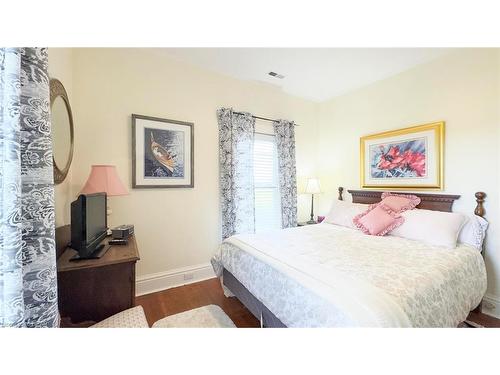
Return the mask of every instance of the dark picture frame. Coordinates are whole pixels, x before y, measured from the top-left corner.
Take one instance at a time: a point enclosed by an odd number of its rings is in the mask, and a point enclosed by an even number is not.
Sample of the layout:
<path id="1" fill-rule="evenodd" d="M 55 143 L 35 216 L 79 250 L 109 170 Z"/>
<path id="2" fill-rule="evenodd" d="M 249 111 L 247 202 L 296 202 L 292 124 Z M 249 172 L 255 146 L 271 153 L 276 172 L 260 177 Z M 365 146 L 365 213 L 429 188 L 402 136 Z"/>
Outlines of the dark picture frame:
<path id="1" fill-rule="evenodd" d="M 163 118 L 132 114 L 132 188 L 138 189 L 145 188 L 194 188 L 194 123 Z"/>

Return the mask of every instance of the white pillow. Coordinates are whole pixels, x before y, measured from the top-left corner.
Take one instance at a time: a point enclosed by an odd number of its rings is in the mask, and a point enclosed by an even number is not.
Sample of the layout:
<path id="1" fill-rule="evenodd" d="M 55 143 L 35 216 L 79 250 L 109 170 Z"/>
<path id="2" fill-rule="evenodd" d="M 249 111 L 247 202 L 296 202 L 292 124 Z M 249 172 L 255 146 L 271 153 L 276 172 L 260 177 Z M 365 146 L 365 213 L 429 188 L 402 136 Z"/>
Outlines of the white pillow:
<path id="1" fill-rule="evenodd" d="M 400 214 L 406 220 L 403 224 L 389 233 L 391 235 L 420 241 L 430 245 L 440 246 L 450 248 L 455 248 L 457 243 L 457 239 L 460 231 L 466 220 L 465 215 L 458 213 L 452 213 L 420 209 L 413 209 Z"/>
<path id="2" fill-rule="evenodd" d="M 356 228 L 353 222 L 354 217 L 363 212 L 367 210 L 369 206 L 368 204 L 364 204 L 348 202 L 338 200 L 334 200 L 330 210 L 324 221 L 324 222 L 352 228 Z"/>
<path id="3" fill-rule="evenodd" d="M 458 238 L 458 242 L 469 245 L 481 251 L 482 251 L 483 242 L 485 237 L 486 231 L 488 227 L 488 222 L 483 218 L 479 216 L 475 215 L 471 215 L 466 218 L 466 221 L 460 233 Z"/>

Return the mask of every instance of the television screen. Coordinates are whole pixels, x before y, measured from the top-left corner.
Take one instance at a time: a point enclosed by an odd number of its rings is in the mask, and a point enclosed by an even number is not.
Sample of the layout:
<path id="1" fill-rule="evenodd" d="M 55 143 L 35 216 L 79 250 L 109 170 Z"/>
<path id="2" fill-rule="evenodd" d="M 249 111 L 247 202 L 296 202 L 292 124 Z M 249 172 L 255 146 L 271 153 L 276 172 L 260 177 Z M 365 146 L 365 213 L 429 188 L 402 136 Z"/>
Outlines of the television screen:
<path id="1" fill-rule="evenodd" d="M 106 246 L 103 242 L 107 234 L 107 214 L 106 193 L 94 193 L 92 194 L 81 194 L 76 200 L 71 203 L 71 247 L 79 253 L 70 260 L 98 258 L 104 255 L 109 246 Z"/>
<path id="2" fill-rule="evenodd" d="M 97 195 L 87 195 L 86 198 L 86 243 L 89 244 L 96 240 L 99 237 L 107 230 L 106 224 L 106 195 L 102 194 Z"/>

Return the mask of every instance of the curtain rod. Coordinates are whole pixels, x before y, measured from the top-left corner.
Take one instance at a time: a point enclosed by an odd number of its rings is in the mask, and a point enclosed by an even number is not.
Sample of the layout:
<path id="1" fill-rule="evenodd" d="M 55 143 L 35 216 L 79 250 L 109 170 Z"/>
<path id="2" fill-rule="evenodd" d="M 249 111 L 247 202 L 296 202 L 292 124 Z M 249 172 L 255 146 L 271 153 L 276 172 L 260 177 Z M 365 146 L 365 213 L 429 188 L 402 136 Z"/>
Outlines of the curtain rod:
<path id="1" fill-rule="evenodd" d="M 263 117 L 251 115 L 254 119 L 258 119 L 266 121 L 274 122 L 278 120 L 275 120 Z M 233 112 L 235 114 L 242 115 L 246 114 L 245 113 L 234 111 Z M 295 124 L 293 125 L 298 126 L 300 126 L 301 125 Z"/>

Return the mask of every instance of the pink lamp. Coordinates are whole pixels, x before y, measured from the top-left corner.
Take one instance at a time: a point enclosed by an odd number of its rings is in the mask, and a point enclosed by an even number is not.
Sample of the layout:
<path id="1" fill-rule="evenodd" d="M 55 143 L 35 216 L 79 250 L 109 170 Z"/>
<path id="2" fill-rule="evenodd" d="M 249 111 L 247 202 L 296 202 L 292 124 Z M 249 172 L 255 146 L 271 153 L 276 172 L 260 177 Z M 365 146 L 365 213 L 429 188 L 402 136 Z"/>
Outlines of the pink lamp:
<path id="1" fill-rule="evenodd" d="M 108 197 L 113 196 L 128 195 L 129 193 L 117 174 L 116 167 L 113 165 L 92 165 L 90 174 L 84 186 L 80 192 L 80 194 L 88 194 L 101 192 L 105 192 Z M 108 206 L 107 214 L 110 215 L 112 211 Z"/>

